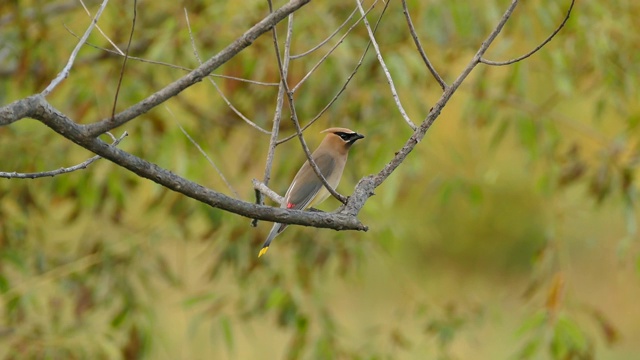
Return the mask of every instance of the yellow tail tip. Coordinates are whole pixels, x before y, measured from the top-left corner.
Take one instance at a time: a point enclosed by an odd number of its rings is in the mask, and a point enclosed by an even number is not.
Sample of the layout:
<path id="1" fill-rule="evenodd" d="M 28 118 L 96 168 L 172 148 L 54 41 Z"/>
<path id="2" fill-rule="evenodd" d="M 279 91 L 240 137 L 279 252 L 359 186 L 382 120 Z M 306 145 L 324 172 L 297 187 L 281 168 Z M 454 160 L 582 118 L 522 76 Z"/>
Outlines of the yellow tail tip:
<path id="1" fill-rule="evenodd" d="M 269 247 L 267 246 L 265 247 L 263 247 L 260 251 L 258 257 L 260 257 L 265 254 L 268 250 Z"/>

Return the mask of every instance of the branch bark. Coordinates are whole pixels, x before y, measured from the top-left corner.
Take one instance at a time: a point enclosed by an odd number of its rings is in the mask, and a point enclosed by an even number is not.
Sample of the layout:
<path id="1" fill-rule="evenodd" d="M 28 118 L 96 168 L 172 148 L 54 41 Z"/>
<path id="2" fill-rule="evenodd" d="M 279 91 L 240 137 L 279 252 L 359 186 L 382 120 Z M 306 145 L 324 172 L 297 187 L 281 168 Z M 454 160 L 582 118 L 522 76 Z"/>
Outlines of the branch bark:
<path id="1" fill-rule="evenodd" d="M 356 217 L 337 213 L 320 213 L 286 209 L 255 204 L 235 199 L 192 182 L 156 165 L 108 144 L 96 137 L 101 134 L 125 123 L 149 110 L 193 84 L 197 82 L 252 43 L 257 37 L 271 29 L 277 23 L 311 0 L 293 0 L 271 13 L 215 56 L 185 76 L 112 118 L 88 125 L 77 124 L 50 104 L 41 93 L 16 101 L 0 108 L 0 125 L 7 125 L 25 118 L 32 118 L 40 121 L 62 136 L 102 157 L 111 161 L 143 177 L 151 180 L 167 188 L 214 207 L 250 218 L 276 222 L 342 230 L 359 230 L 364 231 L 368 229 Z"/>
<path id="2" fill-rule="evenodd" d="M 271 29 L 274 25 L 311 0 L 293 0 L 284 6 L 270 14 L 223 50 L 193 71 L 137 104 L 111 118 L 88 125 L 77 124 L 50 104 L 42 93 L 0 107 L 0 125 L 7 125 L 24 118 L 32 118 L 40 121 L 61 135 L 79 145 L 139 175 L 172 190 L 216 208 L 254 219 L 340 230 L 368 230 L 356 217 L 368 198 L 406 158 L 425 135 L 455 92 L 477 65 L 483 62 L 483 56 L 501 31 L 518 4 L 518 0 L 513 0 L 496 26 L 454 82 L 444 90 L 440 98 L 429 111 L 428 115 L 391 160 L 377 174 L 367 176 L 360 180 L 345 206 L 335 213 L 310 212 L 266 206 L 238 200 L 199 185 L 145 160 L 128 153 L 97 138 L 101 134 L 125 123 L 149 110 L 202 79 L 212 71 L 249 45 L 261 34 Z M 285 68 L 278 57 L 283 92 L 288 98 L 293 121 L 296 126 L 296 132 L 309 158 L 310 154 L 305 144 L 295 110 L 292 93 L 287 84 Z M 369 34 L 373 43 L 374 28 Z M 271 142 L 273 147 L 275 136 Z"/>
<path id="3" fill-rule="evenodd" d="M 126 152 L 99 139 L 87 135 L 82 131 L 82 127 L 74 122 L 46 101 L 42 95 L 35 95 L 18 101 L 16 106 L 30 108 L 28 116 L 40 121 L 59 134 L 79 145 L 127 169 L 140 176 L 151 180 L 167 188 L 214 207 L 250 218 L 257 218 L 261 220 L 341 230 L 360 230 L 364 231 L 368 229 L 354 216 L 336 213 L 314 213 L 298 210 L 292 210 L 255 204 L 235 199 L 202 186 L 194 182 L 190 181 L 154 164 Z"/>

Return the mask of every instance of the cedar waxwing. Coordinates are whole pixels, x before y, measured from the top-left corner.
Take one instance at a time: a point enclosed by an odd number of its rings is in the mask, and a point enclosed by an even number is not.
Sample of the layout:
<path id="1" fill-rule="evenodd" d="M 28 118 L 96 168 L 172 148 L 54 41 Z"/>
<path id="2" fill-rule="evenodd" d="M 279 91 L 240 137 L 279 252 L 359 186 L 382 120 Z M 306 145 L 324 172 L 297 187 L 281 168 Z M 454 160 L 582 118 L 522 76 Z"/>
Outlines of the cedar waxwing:
<path id="1" fill-rule="evenodd" d="M 346 128 L 330 128 L 321 132 L 327 134 L 319 146 L 312 154 L 312 158 L 331 187 L 335 189 L 340 182 L 347 159 L 350 147 L 358 140 L 364 138 L 364 136 Z M 284 197 L 284 203 L 281 207 L 291 209 L 305 209 L 318 204 L 326 199 L 330 194 L 307 161 L 300 169 L 294 178 Z M 272 240 L 286 228 L 288 224 L 275 223 L 259 253 L 259 257 L 266 253 Z"/>

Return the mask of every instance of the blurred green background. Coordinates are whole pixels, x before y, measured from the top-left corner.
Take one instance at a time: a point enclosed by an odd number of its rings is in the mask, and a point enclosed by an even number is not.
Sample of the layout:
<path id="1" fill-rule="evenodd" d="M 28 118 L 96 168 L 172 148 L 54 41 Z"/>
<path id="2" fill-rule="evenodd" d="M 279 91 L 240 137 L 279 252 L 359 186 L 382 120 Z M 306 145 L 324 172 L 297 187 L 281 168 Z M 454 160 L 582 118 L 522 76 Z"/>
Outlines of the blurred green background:
<path id="1" fill-rule="evenodd" d="M 84 170 L 51 178 L 0 181 L 0 359 L 630 359 L 640 357 L 640 249 L 637 226 L 640 35 L 636 30 L 640 4 L 632 0 L 579 0 L 565 28 L 543 50 L 521 63 L 504 67 L 479 66 L 457 92 L 420 145 L 367 203 L 359 217 L 370 229 L 367 233 L 291 227 L 276 240 L 266 257 L 255 257 L 271 225 L 263 221 L 254 229 L 248 219 L 210 208 L 138 177 L 103 159 Z M 263 177 L 269 137 L 248 126 L 230 110 L 210 82 L 204 81 L 114 132 L 130 134 L 119 147 L 210 188 L 232 194 L 211 166 L 180 130 L 181 125 L 205 150 L 245 201 L 254 201 L 251 179 Z M 62 68 L 90 19 L 75 1 L 12 0 L 0 3 L 0 105 L 41 91 Z M 194 40 L 203 60 L 215 54 L 268 12 L 267 1 L 160 1 L 138 1 L 131 55 L 191 68 L 197 67 L 183 10 L 188 12 Z M 339 191 L 348 196 L 360 177 L 379 171 L 412 133 L 399 114 L 372 49 L 342 96 L 305 134 L 311 148 L 319 144 L 323 128 L 345 125 L 368 136 L 354 147 Z M 448 83 L 458 75 L 510 3 L 505 0 L 470 1 L 414 0 L 407 3 L 428 56 Z M 421 122 L 442 92 L 420 60 L 407 29 L 400 1 L 391 1 L 377 30 L 377 38 L 406 110 L 415 122 Z M 110 115 L 123 58 L 85 45 L 68 79 L 48 97 L 52 104 L 79 123 L 91 123 Z M 57 135 L 40 123 L 26 119 L 0 129 L 0 171 L 46 171 L 79 163 L 93 155 Z M 335 95 L 358 62 L 368 42 L 366 29 L 360 24 L 296 93 L 297 109 L 303 123 L 314 117 Z M 569 1 L 523 0 L 487 55 L 490 60 L 506 60 L 529 51 L 547 37 L 562 20 Z M 292 54 L 305 52 L 333 32 L 355 8 L 355 2 L 314 1 L 295 14 Z M 176 68 L 132 60 L 127 63 L 117 106 L 121 111 L 186 73 Z M 233 105 L 264 129 L 270 129 L 278 87 L 214 78 Z M 215 73 L 268 82 L 278 82 L 272 37 L 266 34 Z M 129 36 L 134 4 L 130 1 L 112 0 L 100 20 L 101 29 L 123 49 Z M 296 140 L 278 146 L 270 186 L 283 194 L 304 157 Z M 334 38 L 321 49 L 291 63 L 289 81 L 295 85 L 339 38 Z M 96 30 L 89 41 L 99 47 L 111 47 Z M 380 1 L 368 16 L 374 24 L 385 5 Z M 285 111 L 281 134 L 294 133 Z M 320 208 L 333 211 L 339 204 L 330 199 Z M 284 39 L 286 23 L 278 25 L 280 41 Z M 89 1 L 89 9 L 95 14 L 97 1 Z"/>

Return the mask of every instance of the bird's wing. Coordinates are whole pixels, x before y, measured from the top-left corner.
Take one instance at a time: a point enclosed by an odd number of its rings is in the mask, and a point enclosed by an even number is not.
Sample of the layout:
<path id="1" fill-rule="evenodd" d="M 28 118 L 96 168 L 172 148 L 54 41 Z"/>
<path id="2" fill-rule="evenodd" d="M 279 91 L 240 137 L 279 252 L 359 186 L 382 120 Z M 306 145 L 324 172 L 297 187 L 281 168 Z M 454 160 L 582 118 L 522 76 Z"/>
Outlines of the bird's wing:
<path id="1" fill-rule="evenodd" d="M 317 176 L 307 160 L 296 175 L 285 197 L 287 208 L 298 209 L 305 209 L 323 187 L 321 180 Z M 334 158 L 328 154 L 322 154 L 314 158 L 315 163 L 317 164 L 322 174 L 327 178 L 335 170 L 336 162 Z M 303 184 L 299 179 L 306 178 L 310 180 Z"/>

